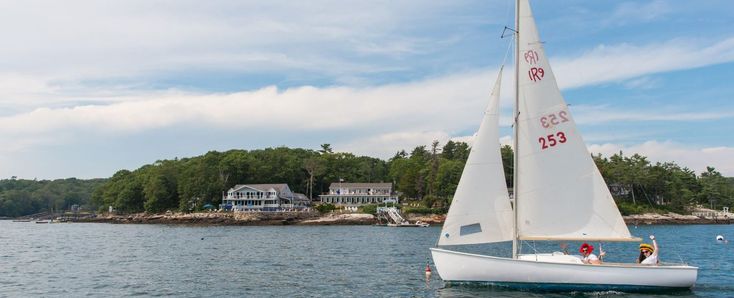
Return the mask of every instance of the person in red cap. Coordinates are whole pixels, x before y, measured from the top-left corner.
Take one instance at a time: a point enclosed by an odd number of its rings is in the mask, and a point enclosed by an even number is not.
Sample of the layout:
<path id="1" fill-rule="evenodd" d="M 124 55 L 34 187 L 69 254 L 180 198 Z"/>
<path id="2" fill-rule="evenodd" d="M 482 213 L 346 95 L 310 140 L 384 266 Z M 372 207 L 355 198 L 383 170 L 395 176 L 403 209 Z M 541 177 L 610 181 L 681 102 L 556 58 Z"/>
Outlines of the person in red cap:
<path id="1" fill-rule="evenodd" d="M 597 265 L 602 263 L 602 262 L 596 255 L 592 253 L 594 249 L 595 248 L 591 245 L 587 243 L 583 243 L 580 248 L 579 251 L 581 254 L 582 258 L 582 262 L 585 264 L 593 264 Z M 600 252 L 600 256 L 604 255 L 604 251 Z"/>
<path id="2" fill-rule="evenodd" d="M 645 265 L 656 265 L 659 263 L 658 254 L 658 246 L 654 236 L 652 235 L 649 236 L 652 241 L 653 245 L 650 245 L 646 243 L 639 244 L 640 254 L 638 258 L 637 263 Z"/>

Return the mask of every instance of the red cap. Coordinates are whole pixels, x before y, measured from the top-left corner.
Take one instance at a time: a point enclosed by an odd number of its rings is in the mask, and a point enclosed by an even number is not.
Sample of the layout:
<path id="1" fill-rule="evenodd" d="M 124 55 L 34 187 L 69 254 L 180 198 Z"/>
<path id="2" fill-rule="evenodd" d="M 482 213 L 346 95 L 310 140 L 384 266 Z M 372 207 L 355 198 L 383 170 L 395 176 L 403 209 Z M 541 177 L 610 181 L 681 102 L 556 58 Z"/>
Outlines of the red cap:
<path id="1" fill-rule="evenodd" d="M 583 253 L 583 249 L 586 248 L 588 253 L 591 253 L 594 249 L 595 248 L 591 245 L 587 243 L 583 243 L 580 248 L 579 251 L 581 253 Z"/>

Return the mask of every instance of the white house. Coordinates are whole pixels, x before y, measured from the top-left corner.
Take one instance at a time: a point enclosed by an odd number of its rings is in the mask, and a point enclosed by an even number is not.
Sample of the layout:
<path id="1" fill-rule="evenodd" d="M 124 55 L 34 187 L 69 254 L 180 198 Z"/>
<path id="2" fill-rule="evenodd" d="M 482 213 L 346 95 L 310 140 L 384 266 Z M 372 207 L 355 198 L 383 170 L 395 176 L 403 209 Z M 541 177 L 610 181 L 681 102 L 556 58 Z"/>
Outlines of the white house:
<path id="1" fill-rule="evenodd" d="M 278 211 L 284 209 L 303 208 L 307 207 L 310 202 L 305 195 L 292 192 L 287 184 L 245 184 L 241 185 L 236 185 L 232 188 L 228 190 L 222 200 L 222 209 L 231 209 L 237 211 L 251 210 L 270 211 Z"/>
<path id="2" fill-rule="evenodd" d="M 321 203 L 328 203 L 349 208 L 369 204 L 377 204 L 390 202 L 394 203 L 398 203 L 398 198 L 392 189 L 392 183 L 353 183 L 335 182 L 330 185 L 328 194 L 319 195 Z"/>

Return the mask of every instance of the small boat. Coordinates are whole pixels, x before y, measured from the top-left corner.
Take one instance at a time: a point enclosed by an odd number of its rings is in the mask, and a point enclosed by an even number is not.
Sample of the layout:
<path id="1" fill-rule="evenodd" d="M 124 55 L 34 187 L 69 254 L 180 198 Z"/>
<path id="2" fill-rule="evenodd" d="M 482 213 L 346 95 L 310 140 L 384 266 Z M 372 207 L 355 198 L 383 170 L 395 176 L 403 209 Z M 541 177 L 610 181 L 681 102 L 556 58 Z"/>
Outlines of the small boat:
<path id="1" fill-rule="evenodd" d="M 384 226 L 393 227 L 428 227 L 431 225 L 429 224 L 421 221 L 417 221 L 414 223 L 410 223 L 407 221 L 399 223 L 389 223 Z"/>
<path id="2" fill-rule="evenodd" d="M 415 224 L 420 227 L 428 227 L 431 225 L 428 223 L 420 221 L 416 221 Z"/>
<path id="3" fill-rule="evenodd" d="M 438 247 L 430 249 L 438 274 L 448 284 L 477 283 L 517 289 L 561 291 L 611 291 L 642 292 L 690 289 L 696 283 L 698 268 L 684 264 L 645 265 L 624 263 L 583 264 L 579 257 L 557 253 L 521 253 L 522 241 L 641 241 L 631 235 L 617 207 L 578 130 L 558 87 L 543 48 L 528 0 L 516 0 L 515 54 L 514 171 L 513 199 L 510 199 L 505 180 L 499 142 L 499 93 L 502 67 L 490 97 L 490 102 L 480 125 L 438 241 L 438 246 L 491 243 L 512 241 L 511 258 L 461 252 Z"/>
<path id="4" fill-rule="evenodd" d="M 53 222 L 49 220 L 48 220 L 38 220 L 34 222 L 37 224 L 48 224 Z"/>

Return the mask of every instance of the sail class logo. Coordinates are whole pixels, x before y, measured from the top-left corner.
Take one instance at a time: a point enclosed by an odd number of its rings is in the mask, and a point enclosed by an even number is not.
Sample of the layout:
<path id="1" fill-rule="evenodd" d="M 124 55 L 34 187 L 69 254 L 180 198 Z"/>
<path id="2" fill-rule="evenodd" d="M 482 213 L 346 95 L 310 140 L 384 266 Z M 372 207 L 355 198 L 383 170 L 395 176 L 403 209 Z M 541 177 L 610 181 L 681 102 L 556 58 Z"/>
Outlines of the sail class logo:
<path id="1" fill-rule="evenodd" d="M 544 76 L 545 72 L 542 67 L 531 67 L 528 71 L 529 78 L 534 82 L 541 81 Z M 540 62 L 540 58 L 538 52 L 534 50 L 528 50 L 523 55 L 526 62 L 530 65 L 535 65 Z"/>

